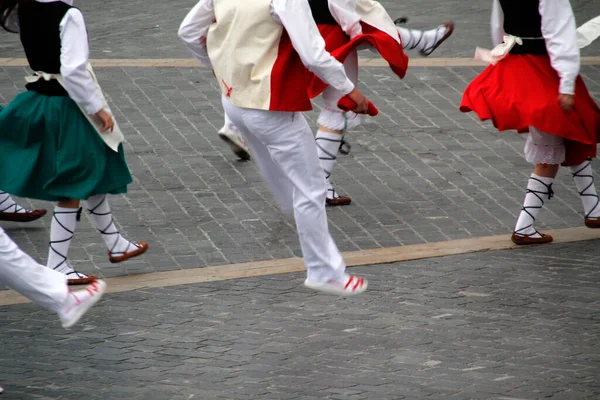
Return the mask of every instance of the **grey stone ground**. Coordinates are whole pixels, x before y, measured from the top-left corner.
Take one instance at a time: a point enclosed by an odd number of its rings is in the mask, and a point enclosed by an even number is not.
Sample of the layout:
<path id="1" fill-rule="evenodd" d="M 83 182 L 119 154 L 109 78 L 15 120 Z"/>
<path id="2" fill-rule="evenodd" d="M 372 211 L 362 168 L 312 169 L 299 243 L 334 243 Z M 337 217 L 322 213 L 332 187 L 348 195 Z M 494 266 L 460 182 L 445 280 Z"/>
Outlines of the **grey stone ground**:
<path id="1" fill-rule="evenodd" d="M 599 247 L 597 241 L 514 251 L 485 253 L 361 269 L 371 280 L 371 291 L 364 297 L 345 301 L 300 290 L 301 274 L 176 287 L 111 295 L 75 331 L 64 333 L 51 315 L 30 305 L 0 307 L 0 381 L 8 390 L 5 398 L 132 399 L 289 398 L 391 399 L 400 398 L 572 398 L 598 397 Z M 128 161 L 135 179 L 128 196 L 112 198 L 116 219 L 128 237 L 151 242 L 148 256 L 119 265 L 108 264 L 105 250 L 88 220 L 81 222 L 69 256 L 76 267 L 106 277 L 295 256 L 300 251 L 290 219 L 280 214 L 266 193 L 253 163 L 236 162 L 215 134 L 222 122 L 216 85 L 210 71 L 187 68 L 104 68 L 96 70 L 127 136 Z M 480 68 L 412 68 L 404 81 L 399 81 L 384 68 L 361 69 L 361 86 L 383 113 L 348 136 L 354 148 L 350 156 L 340 158 L 335 178 L 339 191 L 353 195 L 353 206 L 328 210 L 332 232 L 343 251 L 510 233 L 523 196 L 523 187 L 531 168 L 522 159 L 523 136 L 498 132 L 457 110 L 462 91 Z M 187 57 L 174 32 L 192 2 L 134 2 L 83 2 L 94 58 L 156 58 Z M 428 27 L 450 18 L 458 23 L 456 35 L 435 54 L 439 57 L 470 57 L 476 45 L 488 45 L 489 2 L 383 1 L 393 16 L 408 15 L 414 27 Z M 562 172 L 554 198 L 542 214 L 540 228 L 560 228 L 582 225 L 581 207 L 570 178 Z M 39 260 L 46 259 L 49 217 L 29 225 L 3 224 L 15 241 Z M 22 89 L 25 68 L 0 68 L 0 103 L 5 104 Z M 597 1 L 572 1 L 579 23 L 600 13 Z M 588 65 L 581 70 L 592 94 L 600 100 L 600 67 Z M 0 57 L 22 57 L 15 37 L 1 34 Z M 597 43 L 582 54 L 600 55 Z M 307 114 L 314 123 L 317 113 Z"/>
<path id="2" fill-rule="evenodd" d="M 6 399 L 393 399 L 416 398 L 533 399 L 542 398 L 571 399 L 598 398 L 600 365 L 598 346 L 600 310 L 598 242 L 581 243 L 458 256 L 358 269 L 370 279 L 371 290 L 362 297 L 345 300 L 302 290 L 302 273 L 173 287 L 109 295 L 75 330 L 62 331 L 54 317 L 30 304 L 0 308 L 2 317 L 0 365 L 0 380 L 7 390 Z"/>

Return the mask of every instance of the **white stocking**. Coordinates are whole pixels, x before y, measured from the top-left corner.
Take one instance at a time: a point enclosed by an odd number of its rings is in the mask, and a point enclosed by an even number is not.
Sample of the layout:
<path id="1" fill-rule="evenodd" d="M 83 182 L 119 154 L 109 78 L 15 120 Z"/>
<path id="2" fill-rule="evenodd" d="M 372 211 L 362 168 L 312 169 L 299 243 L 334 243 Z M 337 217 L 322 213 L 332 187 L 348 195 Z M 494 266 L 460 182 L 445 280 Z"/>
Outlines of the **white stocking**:
<path id="1" fill-rule="evenodd" d="M 594 180 L 591 165 L 591 160 L 588 159 L 578 166 L 569 167 L 569 169 L 572 174 L 583 204 L 586 218 L 600 218 L 600 201 L 594 185 Z"/>
<path id="2" fill-rule="evenodd" d="M 527 191 L 522 209 L 517 221 L 515 228 L 515 233 L 522 236 L 527 235 L 533 238 L 540 238 L 541 236 L 534 226 L 536 218 L 544 204 L 544 197 L 551 199 L 553 195 L 552 186 L 554 179 L 552 178 L 542 177 L 532 173 L 527 186 Z"/>

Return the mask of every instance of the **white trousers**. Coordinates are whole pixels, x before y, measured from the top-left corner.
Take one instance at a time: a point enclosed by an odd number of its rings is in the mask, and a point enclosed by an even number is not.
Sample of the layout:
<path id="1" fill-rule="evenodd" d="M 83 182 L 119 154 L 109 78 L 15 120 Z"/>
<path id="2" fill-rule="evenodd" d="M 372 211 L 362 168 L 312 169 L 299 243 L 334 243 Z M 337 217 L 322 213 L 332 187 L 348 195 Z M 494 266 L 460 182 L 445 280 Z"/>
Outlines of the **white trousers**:
<path id="1" fill-rule="evenodd" d="M 319 162 L 315 141 L 308 123 L 302 113 L 278 112 L 241 108 L 233 105 L 223 96 L 223 106 L 226 113 L 242 134 L 251 151 L 259 169 L 269 188 L 273 193 L 283 211 L 288 213 L 293 211 L 305 264 L 307 269 L 308 279 L 321 282 L 341 279 L 345 271 L 345 265 L 341 255 L 329 232 L 325 205 L 326 193 L 325 176 Z"/>
<path id="2" fill-rule="evenodd" d="M 526 161 L 534 165 L 541 164 L 551 164 L 555 165 L 560 164 L 565 161 L 566 151 L 563 138 L 539 130 L 532 126 L 529 128 L 530 132 L 526 141 L 524 150 Z"/>
<path id="3" fill-rule="evenodd" d="M 29 256 L 19 249 L 16 244 L 12 241 L 4 231 L 0 227 L 0 284 L 6 285 L 41 306 L 54 312 L 58 312 L 64 308 L 69 292 L 66 275 L 40 265 Z"/>

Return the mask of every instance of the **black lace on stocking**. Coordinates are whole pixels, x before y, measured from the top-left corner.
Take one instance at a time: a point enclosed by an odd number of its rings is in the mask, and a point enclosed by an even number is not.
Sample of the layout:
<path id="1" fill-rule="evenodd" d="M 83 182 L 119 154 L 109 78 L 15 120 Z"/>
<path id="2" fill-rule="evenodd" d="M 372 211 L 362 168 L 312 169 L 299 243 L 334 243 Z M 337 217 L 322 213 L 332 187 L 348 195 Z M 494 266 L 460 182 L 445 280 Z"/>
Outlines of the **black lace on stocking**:
<path id="1" fill-rule="evenodd" d="M 88 208 L 88 212 L 93 215 L 100 216 L 106 216 L 111 215 L 109 224 L 103 228 L 97 227 L 99 231 L 102 235 L 117 235 L 117 239 L 109 250 L 112 255 L 122 255 L 126 252 L 116 252 L 114 251 L 117 247 L 120 241 L 125 239 L 121 236 L 114 223 L 110 209 L 108 212 L 102 213 L 97 212 L 96 210 L 107 201 L 107 196 L 103 196 L 102 200 L 96 205 L 92 208 Z M 137 244 L 128 242 L 128 244 L 132 244 L 138 248 Z"/>
<path id="2" fill-rule="evenodd" d="M 600 199 L 598 195 L 590 193 L 584 193 L 594 185 L 594 180 L 593 175 L 589 174 L 582 174 L 582 171 L 590 165 L 591 161 L 592 160 L 588 159 L 586 164 L 576 172 L 572 173 L 573 178 L 579 177 L 580 178 L 590 178 L 590 183 L 579 193 L 581 197 L 593 197 L 596 201 L 594 206 L 585 216 L 587 219 L 600 205 Z"/>
<path id="3" fill-rule="evenodd" d="M 337 158 L 336 154 L 333 154 L 327 151 L 319 142 L 322 141 L 337 143 L 340 143 L 340 150 L 343 144 L 343 139 L 337 140 L 332 139 L 323 137 L 317 137 L 315 140 L 317 146 L 322 153 L 319 157 L 320 160 L 331 161 L 335 161 Z M 340 197 L 334 189 L 327 189 L 332 195 L 333 199 L 334 198 Z M 331 175 L 331 171 L 324 169 L 326 175 L 326 179 L 329 179 Z"/>
<path id="4" fill-rule="evenodd" d="M 53 267 L 54 271 L 66 263 L 67 259 L 67 255 L 59 252 L 54 246 L 55 244 L 64 243 L 71 241 L 74 235 L 74 231 L 71 230 L 65 227 L 57 217 L 57 215 L 66 214 L 77 214 L 78 219 L 81 213 L 81 209 L 73 211 L 54 211 L 53 218 L 56 223 L 64 230 L 70 234 L 68 238 L 61 240 L 51 240 L 49 246 L 51 251 L 62 259 L 60 263 Z"/>
<path id="5" fill-rule="evenodd" d="M 529 180 L 534 180 L 540 183 L 546 187 L 547 191 L 538 191 L 527 188 L 526 196 L 530 193 L 536 196 L 540 200 L 541 204 L 538 206 L 523 206 L 521 210 L 528 214 L 532 218 L 532 223 L 520 229 L 515 231 L 516 234 L 522 236 L 532 236 L 536 234 L 540 234 L 536 229 L 534 234 L 524 234 L 520 232 L 526 231 L 530 228 L 532 228 L 535 221 L 535 217 L 530 213 L 528 209 L 542 209 L 544 203 L 543 196 L 547 196 L 548 199 L 550 199 L 554 196 L 554 192 L 552 188 L 552 184 L 548 185 L 542 181 L 536 178 L 530 177 Z"/>
<path id="6" fill-rule="evenodd" d="M 15 203 L 8 205 L 6 205 L 8 201 L 10 198 L 10 196 L 6 196 L 6 198 L 0 202 L 0 212 L 5 213 L 19 213 L 23 211 L 26 212 L 30 212 L 30 210 L 22 207 Z M 6 195 L 9 194 L 3 191 L 0 191 L 0 195 Z M 12 208 L 14 208 L 14 211 L 8 211 Z"/>

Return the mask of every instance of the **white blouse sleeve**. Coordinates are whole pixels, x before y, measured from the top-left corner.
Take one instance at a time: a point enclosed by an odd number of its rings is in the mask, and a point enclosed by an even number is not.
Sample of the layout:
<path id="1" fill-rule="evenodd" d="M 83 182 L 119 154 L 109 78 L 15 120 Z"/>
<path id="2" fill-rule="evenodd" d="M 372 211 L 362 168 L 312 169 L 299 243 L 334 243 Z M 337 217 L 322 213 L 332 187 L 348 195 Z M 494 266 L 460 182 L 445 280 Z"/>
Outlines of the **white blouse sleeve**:
<path id="1" fill-rule="evenodd" d="M 5 26 L 8 30 L 9 31 L 13 33 L 18 33 L 19 31 L 18 9 L 18 5 L 15 5 L 5 19 Z"/>
<path id="2" fill-rule="evenodd" d="M 271 15 L 284 26 L 294 47 L 305 66 L 322 80 L 344 94 L 348 94 L 354 89 L 354 85 L 346 75 L 343 65 L 330 55 L 325 49 L 325 43 L 313 19 L 307 0 L 271 0 Z"/>
<path id="3" fill-rule="evenodd" d="M 505 34 L 504 27 L 504 16 L 503 11 L 500 5 L 499 0 L 493 0 L 492 12 L 491 17 L 491 33 L 493 45 L 497 46 L 503 42 Z"/>
<path id="4" fill-rule="evenodd" d="M 362 34 L 361 19 L 356 10 L 356 0 L 328 0 L 328 7 L 333 17 L 345 33 L 352 38 L 358 35 Z"/>
<path id="5" fill-rule="evenodd" d="M 90 75 L 86 69 L 89 56 L 88 40 L 87 33 L 83 16 L 78 9 L 72 8 L 65 15 L 60 24 L 61 54 L 61 74 L 63 77 L 65 88 L 72 100 L 83 107 L 88 114 L 95 114 L 103 108 L 103 105 L 96 93 L 96 87 Z"/>
<path id="6" fill-rule="evenodd" d="M 214 5 L 213 0 L 200 0 L 187 15 L 182 22 L 179 29 L 178 34 L 183 41 L 185 45 L 195 58 L 196 58 L 205 66 L 212 69 L 212 65 L 208 56 L 207 43 L 206 45 L 207 35 L 210 27 L 215 21 Z"/>
<path id="7" fill-rule="evenodd" d="M 542 34 L 545 40 L 546 44 L 552 66 L 557 72 L 560 78 L 559 92 L 563 94 L 575 94 L 575 82 L 580 70 L 580 54 L 577 42 L 576 26 L 573 12 L 570 5 L 569 0 L 540 0 L 539 11 L 542 18 Z"/>

